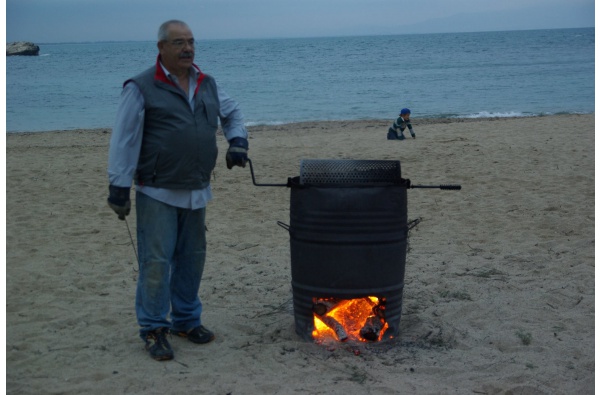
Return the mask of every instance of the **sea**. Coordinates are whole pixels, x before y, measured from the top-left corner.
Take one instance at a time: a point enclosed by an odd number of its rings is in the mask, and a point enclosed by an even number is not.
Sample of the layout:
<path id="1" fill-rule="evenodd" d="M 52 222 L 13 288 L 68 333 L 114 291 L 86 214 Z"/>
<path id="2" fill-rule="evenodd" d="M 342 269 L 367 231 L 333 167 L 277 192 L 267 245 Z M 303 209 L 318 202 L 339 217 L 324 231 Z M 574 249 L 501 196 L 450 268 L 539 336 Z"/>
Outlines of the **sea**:
<path id="1" fill-rule="evenodd" d="M 240 103 L 247 126 L 312 121 L 395 119 L 402 107 L 411 108 L 413 123 L 420 117 L 434 118 L 523 117 L 559 114 L 593 114 L 595 107 L 595 28 L 564 29 L 462 33 L 303 38 L 198 40 L 195 63 L 205 72 L 215 77 L 222 89 Z M 6 132 L 36 132 L 96 128 L 112 128 L 124 81 L 154 64 L 157 54 L 156 41 L 131 42 L 37 43 L 40 47 L 39 56 L 15 56 L 6 58 Z"/>

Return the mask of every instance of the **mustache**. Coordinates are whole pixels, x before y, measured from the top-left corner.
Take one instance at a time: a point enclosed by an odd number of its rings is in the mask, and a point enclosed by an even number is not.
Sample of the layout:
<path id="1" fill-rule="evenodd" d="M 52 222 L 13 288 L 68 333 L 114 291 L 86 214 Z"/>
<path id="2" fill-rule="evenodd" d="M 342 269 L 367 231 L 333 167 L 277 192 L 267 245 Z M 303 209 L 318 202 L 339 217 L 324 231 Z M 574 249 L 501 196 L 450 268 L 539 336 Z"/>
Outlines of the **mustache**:
<path id="1" fill-rule="evenodd" d="M 187 51 L 182 53 L 179 56 L 179 58 L 184 59 L 190 59 L 194 57 L 194 53 L 192 52 Z"/>

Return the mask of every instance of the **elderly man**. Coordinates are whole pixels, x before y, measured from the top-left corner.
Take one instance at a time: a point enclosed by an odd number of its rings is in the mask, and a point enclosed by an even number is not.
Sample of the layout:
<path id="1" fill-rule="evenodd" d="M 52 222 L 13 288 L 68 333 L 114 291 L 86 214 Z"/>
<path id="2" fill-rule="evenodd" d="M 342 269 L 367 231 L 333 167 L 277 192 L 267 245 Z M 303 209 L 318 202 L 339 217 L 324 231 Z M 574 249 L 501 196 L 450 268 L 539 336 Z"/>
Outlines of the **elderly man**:
<path id="1" fill-rule="evenodd" d="M 229 170 L 234 166 L 245 167 L 247 160 L 248 136 L 238 104 L 223 92 L 212 77 L 204 73 L 194 64 L 195 41 L 189 26 L 182 21 L 172 20 L 164 23 L 159 28 L 157 45 L 159 54 L 155 65 L 125 82 L 110 143 L 108 167 L 109 189 L 108 203 L 122 221 L 130 212 L 130 190 L 133 181 L 136 186 L 136 206 L 139 271 L 135 308 L 141 336 L 151 357 L 157 360 L 170 360 L 175 356 L 166 336 L 170 332 L 199 344 L 211 342 L 215 335 L 201 324 L 202 304 L 198 295 L 206 254 L 205 221 L 205 206 L 212 196 L 209 180 L 217 159 L 217 127 L 220 120 L 224 134 L 229 143 L 226 161 Z"/>

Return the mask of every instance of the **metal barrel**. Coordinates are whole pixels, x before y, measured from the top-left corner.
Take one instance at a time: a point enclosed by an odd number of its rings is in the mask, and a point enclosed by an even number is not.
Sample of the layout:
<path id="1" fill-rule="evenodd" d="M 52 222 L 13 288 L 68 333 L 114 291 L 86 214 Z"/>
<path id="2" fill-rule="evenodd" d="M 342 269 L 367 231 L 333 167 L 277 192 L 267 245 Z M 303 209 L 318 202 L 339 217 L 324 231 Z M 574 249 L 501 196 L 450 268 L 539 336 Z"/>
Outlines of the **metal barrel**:
<path id="1" fill-rule="evenodd" d="M 310 340 L 313 327 L 312 305 L 314 298 L 334 297 L 348 299 L 370 296 L 375 296 L 386 299 L 386 320 L 389 326 L 386 336 L 398 336 L 405 268 L 408 229 L 407 220 L 407 188 L 401 185 L 315 186 L 299 184 L 291 187 L 290 212 L 290 241 L 292 282 L 296 331 L 302 337 Z"/>

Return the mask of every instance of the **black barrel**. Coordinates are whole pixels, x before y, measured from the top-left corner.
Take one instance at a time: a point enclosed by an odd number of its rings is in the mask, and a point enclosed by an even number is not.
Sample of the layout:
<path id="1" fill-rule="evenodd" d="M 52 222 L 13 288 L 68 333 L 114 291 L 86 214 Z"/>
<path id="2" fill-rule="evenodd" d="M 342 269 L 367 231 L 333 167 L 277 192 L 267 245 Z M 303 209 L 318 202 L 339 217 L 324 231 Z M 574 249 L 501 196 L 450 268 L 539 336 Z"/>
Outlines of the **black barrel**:
<path id="1" fill-rule="evenodd" d="M 407 220 L 407 187 L 401 184 L 379 185 L 305 185 L 297 182 L 291 184 L 290 215 L 290 242 L 292 281 L 296 332 L 305 339 L 311 339 L 314 326 L 312 307 L 314 298 L 336 297 L 343 299 L 352 299 L 367 296 L 375 296 L 385 299 L 386 320 L 389 326 L 385 336 L 394 337 L 398 335 L 402 305 L 408 229 Z"/>

